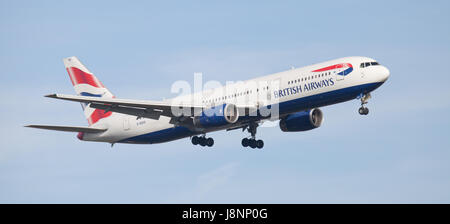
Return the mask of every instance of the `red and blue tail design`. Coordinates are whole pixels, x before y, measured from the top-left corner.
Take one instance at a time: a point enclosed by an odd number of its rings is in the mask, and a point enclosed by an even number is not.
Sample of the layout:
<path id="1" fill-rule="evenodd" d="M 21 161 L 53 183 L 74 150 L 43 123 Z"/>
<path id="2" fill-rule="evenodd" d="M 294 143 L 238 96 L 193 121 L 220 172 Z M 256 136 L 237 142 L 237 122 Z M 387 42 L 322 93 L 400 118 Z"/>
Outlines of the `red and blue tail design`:
<path id="1" fill-rule="evenodd" d="M 95 75 L 91 72 L 75 57 L 64 58 L 63 61 L 71 81 L 77 94 L 83 96 L 99 97 L 110 98 L 114 98 L 113 94 L 99 81 Z M 89 124 L 90 125 L 94 124 L 101 119 L 110 116 L 113 112 L 106 112 L 102 110 L 92 108 L 84 103 L 82 103 L 83 110 Z"/>

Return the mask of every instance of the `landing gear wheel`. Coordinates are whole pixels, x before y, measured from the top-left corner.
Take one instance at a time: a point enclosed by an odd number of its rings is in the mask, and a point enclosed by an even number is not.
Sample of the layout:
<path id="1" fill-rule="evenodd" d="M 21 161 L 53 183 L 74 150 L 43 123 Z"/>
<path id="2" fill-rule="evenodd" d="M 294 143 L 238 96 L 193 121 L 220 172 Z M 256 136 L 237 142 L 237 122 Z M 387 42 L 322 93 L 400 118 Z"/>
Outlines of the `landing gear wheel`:
<path id="1" fill-rule="evenodd" d="M 199 140 L 199 145 L 203 147 L 206 146 L 206 138 L 202 137 L 200 137 Z"/>
<path id="2" fill-rule="evenodd" d="M 261 140 L 257 140 L 256 143 L 256 147 L 260 149 L 262 149 L 264 146 L 264 142 Z"/>
<path id="3" fill-rule="evenodd" d="M 364 107 L 360 107 L 358 111 L 360 115 L 364 115 L 365 109 Z"/>
<path id="4" fill-rule="evenodd" d="M 369 113 L 369 109 L 366 107 L 360 107 L 358 111 L 360 115 L 367 115 Z"/>
<path id="5" fill-rule="evenodd" d="M 198 145 L 199 143 L 199 137 L 195 136 L 194 135 L 191 139 L 192 144 L 194 145 Z"/>
<path id="6" fill-rule="evenodd" d="M 192 144 L 195 145 L 199 145 L 204 147 L 205 146 L 212 147 L 214 144 L 214 139 L 212 138 L 206 138 L 205 135 L 201 135 L 203 136 L 193 136 L 191 139 Z"/>
<path id="7" fill-rule="evenodd" d="M 208 147 L 212 147 L 214 145 L 214 141 L 213 138 L 207 138 L 206 140 L 206 144 Z"/>
<path id="8" fill-rule="evenodd" d="M 368 115 L 369 111 L 369 108 L 365 107 L 367 108 L 364 108 L 364 115 Z"/>
<path id="9" fill-rule="evenodd" d="M 249 139 L 245 138 L 243 138 L 241 142 L 242 146 L 245 147 L 249 146 Z"/>
<path id="10" fill-rule="evenodd" d="M 254 149 L 254 147 L 255 149 L 257 145 L 256 144 L 256 140 L 254 139 L 250 139 L 249 142 L 249 146 Z"/>

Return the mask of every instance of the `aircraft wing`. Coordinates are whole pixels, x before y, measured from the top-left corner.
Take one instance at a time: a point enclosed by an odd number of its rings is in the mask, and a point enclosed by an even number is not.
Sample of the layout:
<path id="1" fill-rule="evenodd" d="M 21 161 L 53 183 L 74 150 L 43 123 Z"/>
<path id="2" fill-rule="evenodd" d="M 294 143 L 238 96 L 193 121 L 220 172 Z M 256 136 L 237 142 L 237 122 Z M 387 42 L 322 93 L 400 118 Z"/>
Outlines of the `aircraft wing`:
<path id="1" fill-rule="evenodd" d="M 190 124 L 193 115 L 200 113 L 205 108 L 201 105 L 183 104 L 179 104 L 166 101 L 133 100 L 129 99 L 105 98 L 59 94 L 51 94 L 45 96 L 52 98 L 72 101 L 91 104 L 89 107 L 103 110 L 126 114 L 130 115 L 158 120 L 161 115 L 172 118 L 170 123 L 177 124 Z M 245 105 L 235 105 L 241 111 L 240 114 L 247 114 L 257 109 L 257 106 Z M 181 113 L 177 115 L 175 112 Z M 177 109 L 179 110 L 172 110 Z"/>
<path id="2" fill-rule="evenodd" d="M 106 131 L 108 129 L 95 128 L 89 127 L 71 126 L 61 126 L 43 125 L 28 125 L 24 127 L 26 127 L 42 129 L 53 130 L 59 131 L 74 132 L 94 133 L 98 133 Z"/>
<path id="3" fill-rule="evenodd" d="M 106 98 L 93 97 L 85 96 L 81 96 L 58 94 L 51 94 L 45 96 L 47 97 L 59 99 L 79 102 L 86 103 L 90 104 L 90 107 L 108 111 L 132 115 L 139 117 L 143 117 L 157 120 L 161 115 L 169 117 L 180 117 L 184 115 L 182 114 L 174 114 L 171 108 L 180 108 L 180 113 L 181 113 L 182 109 L 184 113 L 188 112 L 192 116 L 197 111 L 201 111 L 204 107 L 190 104 L 174 104 L 170 102 L 162 101 L 134 100 L 128 99 Z"/>

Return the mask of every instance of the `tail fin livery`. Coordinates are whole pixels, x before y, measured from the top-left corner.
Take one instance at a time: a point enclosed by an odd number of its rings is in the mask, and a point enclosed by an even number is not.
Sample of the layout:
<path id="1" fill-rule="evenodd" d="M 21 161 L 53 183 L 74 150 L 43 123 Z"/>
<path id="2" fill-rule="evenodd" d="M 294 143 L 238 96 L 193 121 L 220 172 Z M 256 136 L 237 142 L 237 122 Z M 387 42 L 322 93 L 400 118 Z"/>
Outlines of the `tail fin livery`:
<path id="1" fill-rule="evenodd" d="M 114 98 L 113 94 L 99 81 L 95 75 L 91 72 L 81 63 L 77 57 L 69 57 L 63 59 L 64 64 L 74 88 L 76 93 L 81 96 L 89 96 L 105 98 Z M 94 124 L 101 119 L 110 116 L 113 112 L 106 112 L 106 114 L 104 110 L 95 109 L 84 103 L 81 103 L 85 115 L 88 121 L 89 125 Z"/>

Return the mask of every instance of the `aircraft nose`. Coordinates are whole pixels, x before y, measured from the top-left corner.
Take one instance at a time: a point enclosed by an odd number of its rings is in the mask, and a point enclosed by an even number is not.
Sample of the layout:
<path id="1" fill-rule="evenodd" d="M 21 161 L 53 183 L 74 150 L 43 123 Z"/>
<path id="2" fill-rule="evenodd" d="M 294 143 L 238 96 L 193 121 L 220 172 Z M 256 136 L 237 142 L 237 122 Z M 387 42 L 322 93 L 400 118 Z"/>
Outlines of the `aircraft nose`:
<path id="1" fill-rule="evenodd" d="M 382 82 L 384 82 L 389 78 L 390 74 L 389 68 L 388 70 L 385 66 L 382 66 L 381 70 L 379 76 L 380 74 L 380 78 Z"/>

